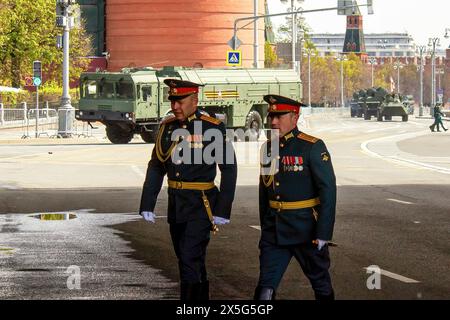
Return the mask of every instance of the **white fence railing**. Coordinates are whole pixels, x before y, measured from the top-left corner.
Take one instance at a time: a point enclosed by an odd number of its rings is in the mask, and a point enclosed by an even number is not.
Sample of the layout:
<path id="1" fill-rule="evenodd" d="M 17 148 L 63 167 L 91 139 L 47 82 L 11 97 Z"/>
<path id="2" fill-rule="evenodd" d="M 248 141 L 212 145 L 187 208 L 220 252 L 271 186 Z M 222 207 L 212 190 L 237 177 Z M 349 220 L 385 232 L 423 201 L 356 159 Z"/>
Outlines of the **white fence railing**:
<path id="1" fill-rule="evenodd" d="M 72 110 L 58 110 L 49 108 L 46 102 L 41 109 L 28 109 L 26 102 L 20 104 L 19 108 L 4 108 L 0 102 L 0 128 L 22 128 L 22 138 L 30 138 L 44 136 L 52 138 L 65 137 L 92 137 L 92 130 L 89 124 L 75 120 Z M 60 121 L 66 121 L 68 118 L 70 122 L 64 125 L 65 130 L 60 130 L 59 125 Z"/>

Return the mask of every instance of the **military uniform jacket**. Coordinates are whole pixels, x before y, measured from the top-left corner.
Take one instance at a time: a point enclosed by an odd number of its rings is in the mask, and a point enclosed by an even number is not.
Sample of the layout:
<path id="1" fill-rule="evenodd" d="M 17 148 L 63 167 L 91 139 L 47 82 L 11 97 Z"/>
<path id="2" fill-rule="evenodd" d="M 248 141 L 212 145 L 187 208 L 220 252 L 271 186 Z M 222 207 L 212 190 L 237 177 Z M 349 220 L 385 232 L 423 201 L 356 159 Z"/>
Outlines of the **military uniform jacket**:
<path id="1" fill-rule="evenodd" d="M 444 115 L 440 110 L 439 108 L 435 108 L 434 111 L 434 118 L 437 120 L 441 120 Z"/>
<path id="2" fill-rule="evenodd" d="M 330 156 L 323 141 L 300 132 L 296 127 L 295 129 L 280 139 L 280 147 L 279 156 L 272 161 L 278 161 L 278 169 L 271 174 L 260 175 L 259 192 L 259 205 L 262 239 L 278 245 L 290 245 L 303 243 L 317 239 L 326 240 L 331 240 L 335 221 L 336 195 L 336 182 Z M 288 210 L 273 209 L 269 205 L 269 200 L 291 202 L 312 199 L 317 197 L 320 199 L 320 204 L 312 208 Z M 270 158 L 270 141 L 261 147 L 263 152 L 266 147 Z"/>
<path id="3" fill-rule="evenodd" d="M 174 116 L 162 122 L 158 133 L 158 137 L 149 162 L 141 198 L 140 213 L 144 211 L 154 211 L 158 195 L 162 186 L 163 180 L 166 173 L 168 180 L 188 182 L 213 182 L 216 176 L 217 165 L 221 171 L 220 192 L 217 187 L 204 191 L 210 203 L 213 215 L 229 219 L 234 198 L 237 175 L 237 165 L 234 151 L 230 142 L 226 142 L 226 133 L 224 124 L 220 120 L 201 114 L 198 110 L 183 123 L 179 123 Z M 180 223 L 196 219 L 209 219 L 202 199 L 202 191 L 177 189 L 168 188 L 168 223 Z M 202 155 L 211 142 L 204 139 L 207 129 L 218 129 L 221 137 L 220 142 L 224 151 L 222 159 L 212 163 L 204 157 L 200 157 L 200 162 L 194 160 Z M 177 140 L 172 142 L 172 133 L 178 129 L 184 129 L 187 135 Z M 186 163 L 178 158 L 171 156 L 174 152 L 184 157 L 184 150 L 191 152 L 190 161 Z M 201 129 L 200 133 L 194 130 L 201 123 Z M 180 148 L 184 144 L 190 145 L 188 149 Z M 207 154 L 215 154 L 215 152 L 207 152 Z M 211 145 L 209 150 L 214 149 Z"/>

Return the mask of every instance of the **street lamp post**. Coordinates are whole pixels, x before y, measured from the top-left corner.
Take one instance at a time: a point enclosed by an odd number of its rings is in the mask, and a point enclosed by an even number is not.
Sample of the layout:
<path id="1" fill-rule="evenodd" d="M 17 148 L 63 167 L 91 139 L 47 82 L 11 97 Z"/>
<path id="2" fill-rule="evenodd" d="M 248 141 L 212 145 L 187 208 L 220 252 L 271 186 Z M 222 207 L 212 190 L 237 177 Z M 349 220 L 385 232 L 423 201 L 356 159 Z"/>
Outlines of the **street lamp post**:
<path id="1" fill-rule="evenodd" d="M 425 52 L 426 48 L 426 46 L 419 46 L 417 47 L 417 51 L 419 54 L 420 64 L 419 68 L 420 72 L 420 99 L 419 112 L 419 116 L 423 116 L 423 86 L 424 88 L 423 77 L 424 68 L 423 61 L 423 56 Z"/>
<path id="2" fill-rule="evenodd" d="M 306 49 L 306 51 L 304 55 L 307 56 L 308 60 L 308 107 L 311 107 L 311 56 L 315 54 L 311 51 L 313 50 L 309 48 L 310 49 Z"/>
<path id="3" fill-rule="evenodd" d="M 429 38 L 429 42 L 428 45 L 430 48 L 431 60 L 432 64 L 431 95 L 431 106 L 430 110 L 434 110 L 433 109 L 436 103 L 436 77 L 435 73 L 436 73 L 435 59 L 436 51 L 436 47 L 440 46 L 440 42 L 439 38 L 435 37 L 437 38 Z"/>
<path id="4" fill-rule="evenodd" d="M 343 55 L 343 54 L 336 58 L 336 60 L 341 62 L 340 80 L 341 98 L 341 106 L 343 109 L 344 105 L 344 70 L 343 65 L 344 67 L 344 61 L 346 61 L 348 60 L 346 56 L 347 55 Z"/>
<path id="5" fill-rule="evenodd" d="M 292 66 L 293 70 L 297 70 L 299 73 L 300 67 L 299 65 L 297 68 L 296 53 L 297 31 L 297 14 L 293 14 L 292 17 L 291 25 L 292 29 Z M 301 9 L 300 8 L 295 8 L 294 4 L 294 0 L 291 0 L 291 12 L 295 12 Z M 305 0 L 296 0 L 299 4 L 303 2 Z M 287 3 L 288 0 L 279 0 L 283 3 Z"/>
<path id="6" fill-rule="evenodd" d="M 403 68 L 403 64 L 397 59 L 397 60 L 394 64 L 394 70 L 397 70 L 397 93 L 400 94 L 400 69 Z"/>
<path id="7" fill-rule="evenodd" d="M 374 65 L 378 64 L 377 63 L 377 61 L 375 57 L 370 57 L 369 61 L 368 61 L 371 66 L 371 87 L 374 87 Z"/>
<path id="8" fill-rule="evenodd" d="M 68 138 L 71 137 L 72 129 L 74 118 L 74 109 L 71 104 L 69 89 L 69 40 L 70 30 L 74 25 L 73 6 L 77 2 L 74 0 L 57 0 L 57 18 L 56 20 L 57 26 L 63 28 L 63 68 L 62 72 L 63 88 L 60 105 L 58 112 L 58 137 Z"/>
<path id="9" fill-rule="evenodd" d="M 255 18 L 254 23 L 254 68 L 258 68 L 259 58 L 259 48 L 258 29 L 258 19 Z M 258 15 L 258 6 L 259 0 L 254 0 L 254 16 L 257 17 Z"/>

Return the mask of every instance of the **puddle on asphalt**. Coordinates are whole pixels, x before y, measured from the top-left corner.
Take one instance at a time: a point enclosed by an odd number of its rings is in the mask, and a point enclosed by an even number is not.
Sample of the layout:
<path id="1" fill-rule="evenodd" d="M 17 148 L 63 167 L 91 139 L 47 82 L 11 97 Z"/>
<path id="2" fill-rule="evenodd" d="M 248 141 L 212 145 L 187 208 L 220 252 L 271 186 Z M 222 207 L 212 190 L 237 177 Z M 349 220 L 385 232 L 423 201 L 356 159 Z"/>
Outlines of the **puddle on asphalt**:
<path id="1" fill-rule="evenodd" d="M 47 213 L 43 213 L 45 214 L 38 214 L 29 216 L 40 220 L 47 221 L 67 220 L 69 220 L 77 218 L 78 217 L 74 214 L 68 213 L 51 213 L 53 214 Z"/>
<path id="2" fill-rule="evenodd" d="M 13 248 L 1 247 L 0 248 L 0 254 L 8 254 L 10 255 L 14 253 L 14 249 Z"/>

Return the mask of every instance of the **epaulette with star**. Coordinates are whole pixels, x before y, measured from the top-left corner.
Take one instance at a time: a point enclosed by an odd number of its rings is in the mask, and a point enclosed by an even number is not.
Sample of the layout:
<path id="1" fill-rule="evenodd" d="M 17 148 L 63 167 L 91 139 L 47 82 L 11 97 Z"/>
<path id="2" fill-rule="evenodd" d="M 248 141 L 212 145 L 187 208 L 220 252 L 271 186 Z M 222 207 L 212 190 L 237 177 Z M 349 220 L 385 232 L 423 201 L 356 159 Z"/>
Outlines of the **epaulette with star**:
<path id="1" fill-rule="evenodd" d="M 302 132 L 296 136 L 300 139 L 314 144 L 315 143 L 320 140 L 320 139 L 309 135 Z"/>
<path id="2" fill-rule="evenodd" d="M 221 122 L 221 120 L 208 116 L 204 115 L 202 115 L 201 114 L 200 119 L 214 124 L 217 125 L 219 125 Z"/>

